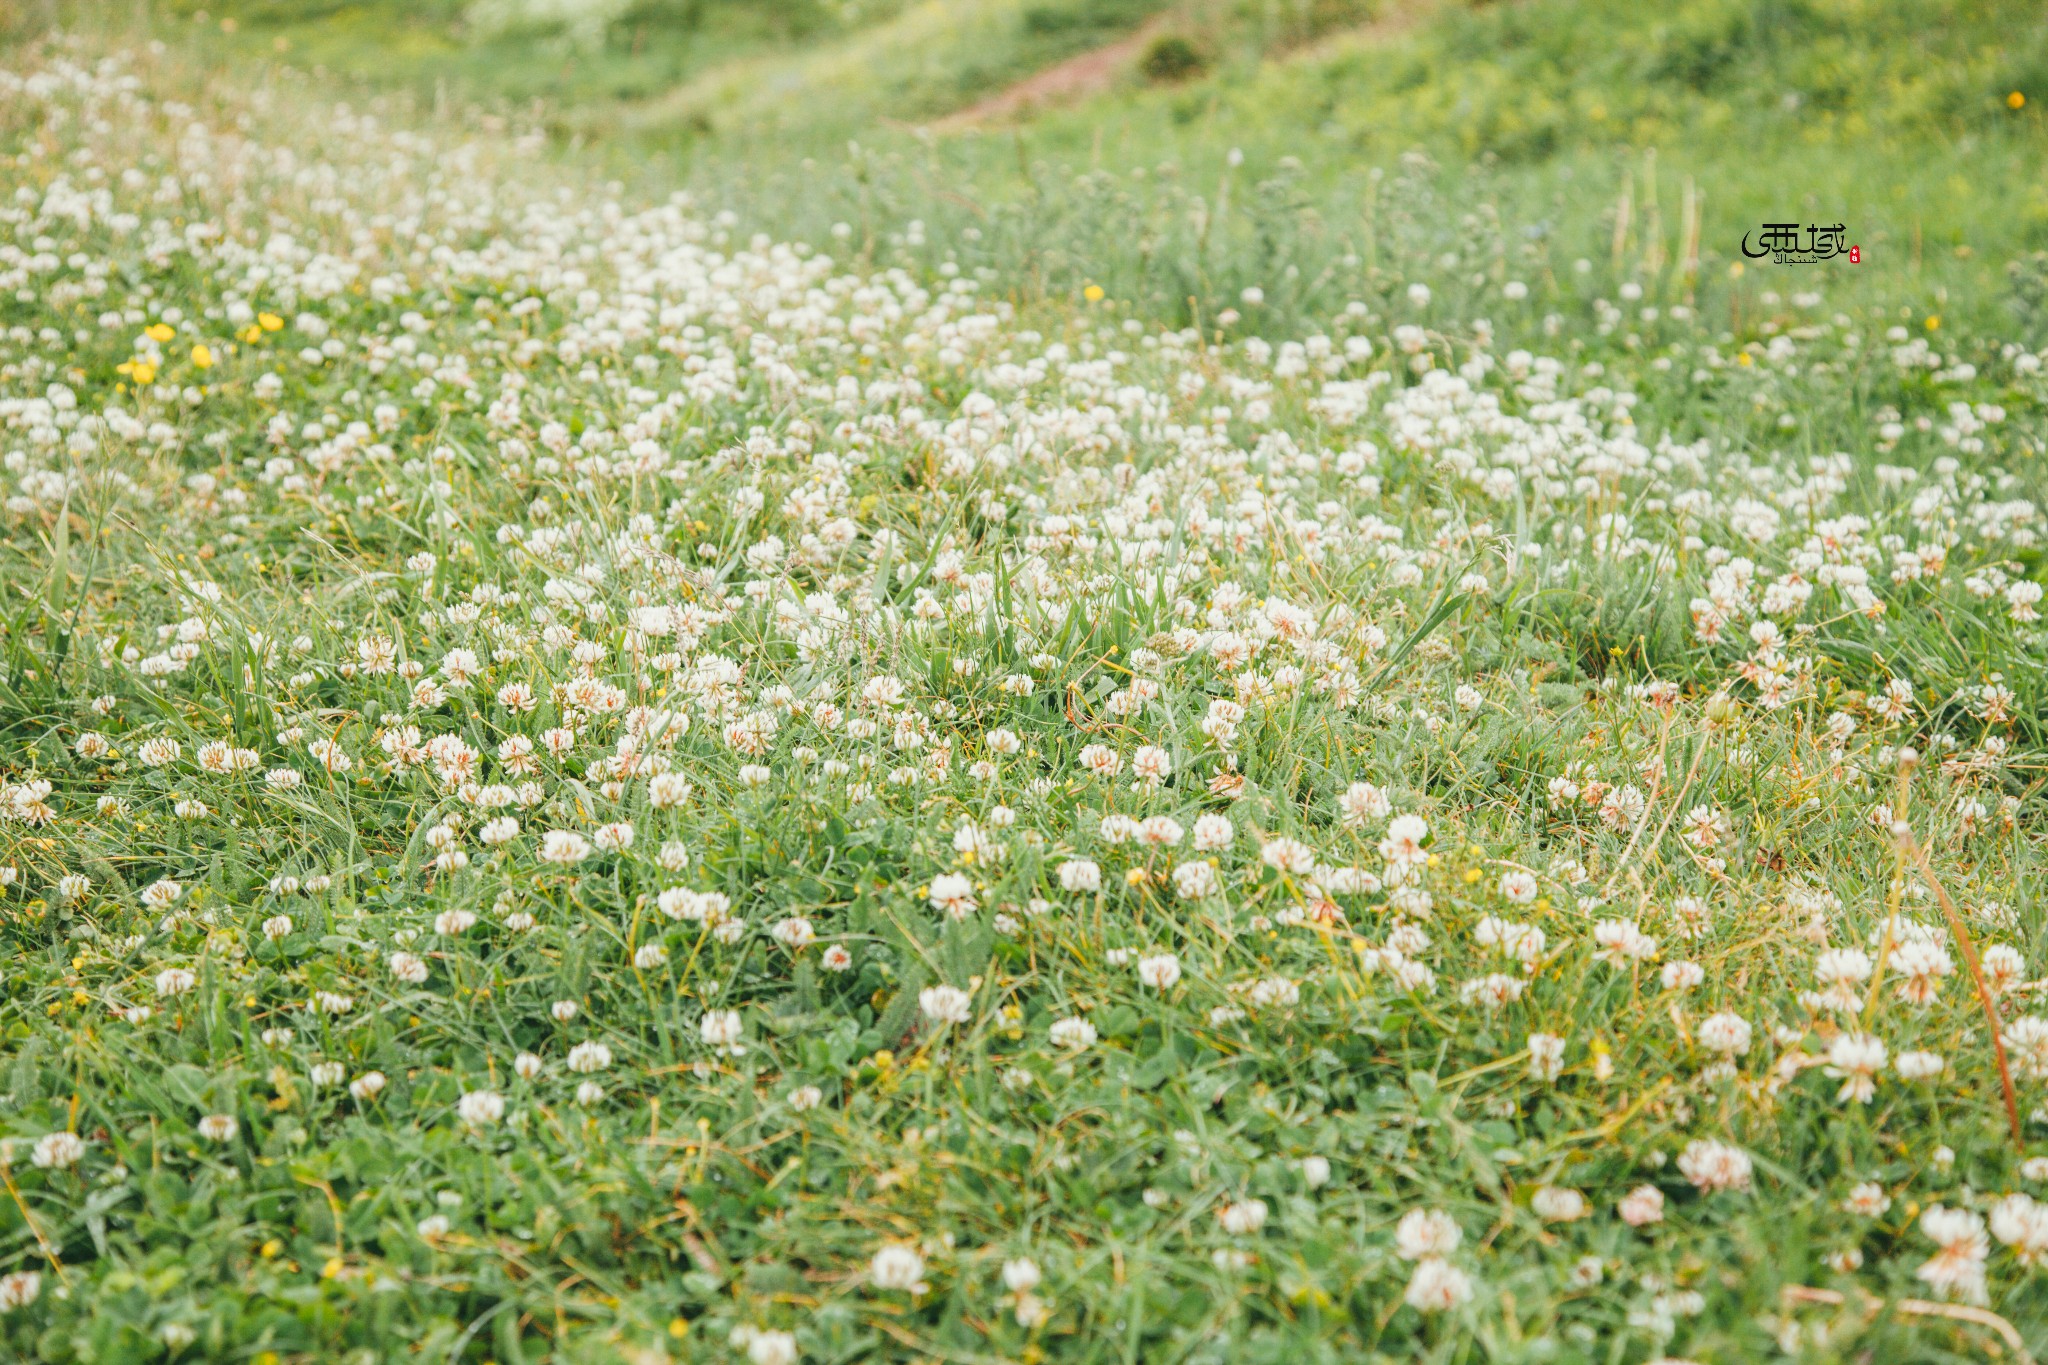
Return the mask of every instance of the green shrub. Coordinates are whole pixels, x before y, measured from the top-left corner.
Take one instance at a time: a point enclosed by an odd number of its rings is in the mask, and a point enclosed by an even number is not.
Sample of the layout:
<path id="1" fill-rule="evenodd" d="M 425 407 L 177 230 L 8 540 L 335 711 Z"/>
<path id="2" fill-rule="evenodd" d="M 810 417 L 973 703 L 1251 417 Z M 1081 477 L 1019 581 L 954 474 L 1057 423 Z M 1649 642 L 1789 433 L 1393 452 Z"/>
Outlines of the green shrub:
<path id="1" fill-rule="evenodd" d="M 1207 66 L 1206 58 L 1192 42 L 1178 34 L 1167 34 L 1155 39 L 1146 50 L 1140 62 L 1140 69 L 1148 80 L 1165 83 L 1184 81 L 1200 74 Z"/>

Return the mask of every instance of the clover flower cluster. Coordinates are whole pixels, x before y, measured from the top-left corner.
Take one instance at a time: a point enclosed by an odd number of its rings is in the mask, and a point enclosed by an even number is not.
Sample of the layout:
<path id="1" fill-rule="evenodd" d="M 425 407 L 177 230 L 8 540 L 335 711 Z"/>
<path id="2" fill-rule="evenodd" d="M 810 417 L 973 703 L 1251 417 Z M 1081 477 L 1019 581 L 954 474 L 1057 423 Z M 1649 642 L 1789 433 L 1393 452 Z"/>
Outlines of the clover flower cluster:
<path id="1" fill-rule="evenodd" d="M 681 194 L 655 203 L 528 182 L 489 141 L 449 145 L 343 110 L 290 146 L 161 93 L 147 58 L 86 60 L 56 47 L 0 84 L 25 113 L 0 263 L 19 321 L 0 336 L 7 535 L 18 548 L 84 515 L 123 575 L 8 681 L 51 687 L 49 741 L 9 748 L 0 811 L 17 852 L 0 874 L 8 919 L 72 926 L 32 1026 L 103 1028 L 136 1067 L 178 1069 L 155 1099 L 102 1091 L 75 1116 L 24 1104 L 7 1117 L 48 1203 L 85 1212 L 155 1124 L 198 1140 L 159 1159 L 201 1165 L 398 1130 L 579 1172 L 600 1124 L 638 1125 L 656 1185 L 756 1180 L 894 1096 L 984 1063 L 986 1112 L 1060 1180 L 1098 1163 L 1116 1206 L 1166 1221 L 1211 1270 L 1252 1278 L 1288 1237 L 1369 1208 L 1360 1273 L 1417 1316 L 1482 1312 L 1496 1239 L 1464 1240 L 1483 1214 L 1583 1248 L 1571 1284 L 1627 1279 L 1631 1329 L 1662 1343 L 1706 1301 L 1658 1266 L 1766 1184 L 1799 1122 L 1917 1142 L 1917 1119 L 1997 1088 L 1941 890 L 1891 850 L 1909 818 L 1958 851 L 2003 1047 L 2031 1110 L 2048 1075 L 2048 1028 L 1998 869 L 2028 828 L 2019 780 L 2033 683 L 1887 646 L 1914 616 L 1963 611 L 2037 672 L 2041 511 L 2006 461 L 2018 422 L 1974 363 L 1816 311 L 1739 346 L 1677 306 L 1662 354 L 1503 351 L 1486 322 L 1426 326 L 1360 301 L 1313 335 L 1282 341 L 1033 313 L 955 271 L 932 278 L 754 234 Z M 805 1206 L 842 1248 L 832 1294 L 934 1300 L 935 1285 L 978 1277 L 1021 1333 L 1045 1328 L 1091 1274 L 1058 1236 L 917 1226 L 956 1134 L 936 1112 L 891 1118 L 874 1208 Z M 1322 1110 L 1345 1071 L 1432 1096 L 1439 1063 L 1500 1135 L 1481 1154 L 1451 1102 L 1386 1127 L 1377 1156 L 1262 1125 L 1263 1138 L 1140 1124 L 1117 1152 L 1075 1094 L 1180 1086 L 1196 1109 Z M 1639 572 L 1686 625 L 1663 666 L 1548 685 L 1490 627 L 1527 603 Z M 1699 392 L 1766 410 L 1813 373 L 1863 365 L 1889 386 L 1864 435 L 1893 464 L 1686 435 L 1654 415 Z M 1954 1187 L 1918 1216 L 1932 1289 L 1973 1303 L 2048 1257 L 2048 1213 L 2024 1191 Z M 1569 1181 L 1571 1138 L 1545 1159 L 1533 1114 L 1571 1102 L 1669 1134 Z M 1408 1173 L 1392 1201 L 1370 1172 L 1441 1121 L 1493 1184 L 1464 1207 Z M 1908 1179 L 1849 1176 L 1818 1218 L 1845 1274 Z M 1829 889 L 1796 832 L 1825 809 L 1883 852 L 1886 881 Z M 407 1221 L 430 1258 L 485 1245 L 448 1176 L 447 1200 Z M 730 1337 L 758 1365 L 797 1359 L 798 1334 L 747 1320 Z M 1987 361 L 2000 392 L 2045 395 L 2038 356 L 2013 346 Z M 0 1281 L 0 1311 L 49 1303 L 28 1260 Z M 1230 1057 L 1290 1059 L 1240 1088 Z M 796 1259 L 776 1221 L 747 1254 Z M 1896 809 L 1902 772 L 1939 799 Z M 758 1149 L 719 1137 L 771 1114 Z M 1385 1049 L 1429 1053 L 1412 1078 Z"/>

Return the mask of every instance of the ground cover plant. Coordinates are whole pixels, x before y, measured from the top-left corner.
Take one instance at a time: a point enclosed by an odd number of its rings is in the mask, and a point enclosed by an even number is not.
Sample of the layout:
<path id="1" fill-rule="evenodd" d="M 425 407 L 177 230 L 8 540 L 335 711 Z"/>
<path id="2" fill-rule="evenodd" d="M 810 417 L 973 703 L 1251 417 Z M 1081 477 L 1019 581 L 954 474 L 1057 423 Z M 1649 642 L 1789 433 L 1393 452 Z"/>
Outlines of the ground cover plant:
<path id="1" fill-rule="evenodd" d="M 865 258 L 928 270 L 949 259 L 1006 294 L 1075 297 L 1091 282 L 1152 318 L 1191 324 L 1261 287 L 1263 328 L 1307 334 L 1423 243 L 1451 237 L 1462 264 L 1431 271 L 1445 307 L 1505 323 L 1496 304 L 1464 298 L 1472 266 L 1491 290 L 1516 273 L 1527 242 L 1562 267 L 1561 245 L 1646 288 L 1717 310 L 1743 235 L 1764 221 L 1842 222 L 1863 258 L 1829 280 L 1831 305 L 1902 307 L 2039 344 L 2038 253 L 2048 248 L 2048 196 L 2039 185 L 2048 25 L 2026 1 L 1713 0 L 1673 13 L 1623 0 L 1464 5 L 1443 0 L 1115 0 L 978 0 L 918 5 L 565 0 L 378 0 L 282 5 L 256 0 L 159 5 L 166 33 L 235 81 L 266 60 L 337 72 L 449 118 L 473 100 L 492 116 L 547 127 L 553 155 L 605 168 L 640 195 L 660 195 L 680 181 L 786 238 L 820 242 L 841 221 Z M 1151 45 L 1179 41 L 1199 64 L 1155 75 Z M 1012 106 L 1085 44 L 1080 73 Z M 83 27 L 126 23 L 87 4 Z M 1435 193 L 1388 193 L 1396 174 Z M 1476 230 L 1446 230 L 1476 212 Z"/>
<path id="2" fill-rule="evenodd" d="M 691 194 L 650 195 L 543 165 L 532 126 L 419 127 L 320 87 L 195 82 L 174 51 L 53 36 L 14 49 L 0 83 L 5 162 L 0 898 L 0 1341 L 30 1360 L 1847 1360 L 2013 1359 L 2048 1335 L 2048 1021 L 2040 930 L 2044 357 L 2022 327 L 1962 329 L 1931 305 L 1837 308 L 1825 269 L 1783 266 L 1707 312 L 1680 277 L 1574 240 L 1527 239 L 1476 279 L 1460 262 L 1486 212 L 1426 214 L 1423 166 L 1385 182 L 1401 221 L 1351 298 L 1272 311 L 1254 279 L 1184 321 L 1095 284 L 1064 300 L 1001 288 L 998 269 L 868 251 L 852 221 L 800 241 Z"/>

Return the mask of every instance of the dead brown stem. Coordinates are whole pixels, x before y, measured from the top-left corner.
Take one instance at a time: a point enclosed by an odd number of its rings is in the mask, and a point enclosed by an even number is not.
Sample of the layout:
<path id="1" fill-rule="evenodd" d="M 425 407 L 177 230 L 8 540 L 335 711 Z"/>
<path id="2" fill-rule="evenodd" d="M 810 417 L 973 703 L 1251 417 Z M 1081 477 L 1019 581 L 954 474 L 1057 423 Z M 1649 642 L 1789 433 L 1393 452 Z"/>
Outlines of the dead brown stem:
<path id="1" fill-rule="evenodd" d="M 1995 1001 L 1984 976 L 1978 954 L 1958 911 L 1936 874 L 1927 853 L 1914 836 L 1910 825 L 1902 818 L 1897 818 L 1891 830 L 1909 859 L 1913 861 L 1935 892 L 1951 931 L 1960 947 L 1988 1024 L 2013 1139 L 2017 1147 L 2024 1139 L 2015 1089 L 2003 1040 L 2000 1018 Z"/>

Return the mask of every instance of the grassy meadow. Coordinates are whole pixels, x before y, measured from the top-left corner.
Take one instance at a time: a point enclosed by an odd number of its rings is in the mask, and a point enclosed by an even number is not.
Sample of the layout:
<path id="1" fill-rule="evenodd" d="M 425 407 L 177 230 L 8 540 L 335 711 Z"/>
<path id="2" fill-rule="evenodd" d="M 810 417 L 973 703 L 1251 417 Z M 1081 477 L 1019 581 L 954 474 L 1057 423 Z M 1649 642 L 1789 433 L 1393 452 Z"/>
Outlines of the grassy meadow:
<path id="1" fill-rule="evenodd" d="M 1963 1362 L 2048 1356 L 2048 941 L 2042 898 L 2048 555 L 2048 24 L 2018 3 L 1709 0 L 1672 16 L 1613 0 L 1497 2 L 559 0 L 173 3 L 10 12 L 0 118 L 0 1356 L 28 1361 L 517 1362 Z M 1782 264 L 1744 256 L 1743 234 L 1791 220 L 1843 227 L 1859 258 Z"/>

